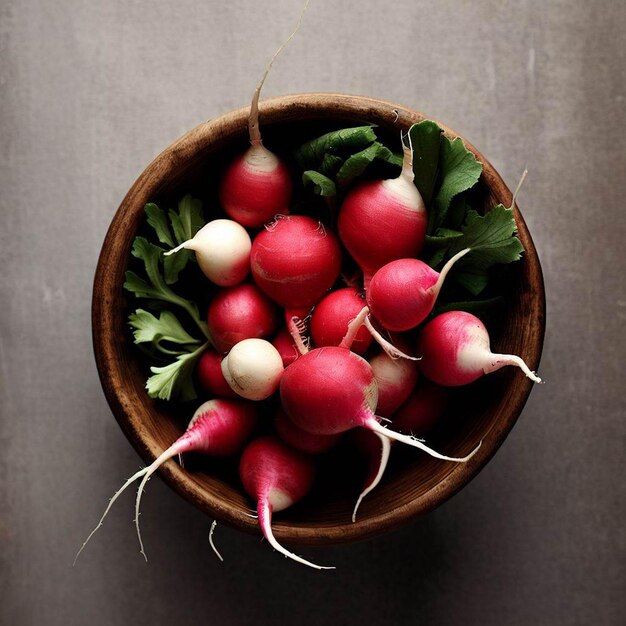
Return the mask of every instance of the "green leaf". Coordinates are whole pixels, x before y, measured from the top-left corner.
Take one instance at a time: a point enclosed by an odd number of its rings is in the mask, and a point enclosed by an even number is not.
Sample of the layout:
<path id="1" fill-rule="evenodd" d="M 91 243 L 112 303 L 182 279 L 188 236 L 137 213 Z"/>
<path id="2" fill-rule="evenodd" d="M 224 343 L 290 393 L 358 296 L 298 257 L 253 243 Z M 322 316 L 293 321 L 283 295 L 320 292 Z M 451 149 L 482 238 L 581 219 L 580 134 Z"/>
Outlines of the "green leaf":
<path id="1" fill-rule="evenodd" d="M 447 247 L 455 240 L 463 236 L 463 233 L 459 231 L 443 228 L 438 228 L 433 235 L 426 235 L 426 243 L 431 246 L 436 248 Z"/>
<path id="2" fill-rule="evenodd" d="M 457 137 L 452 141 L 442 135 L 440 151 L 439 166 L 441 184 L 435 197 L 434 203 L 429 214 L 428 232 L 433 233 L 444 221 L 451 202 L 454 197 L 474 186 L 478 180 L 482 171 L 482 164 L 477 161 L 473 154 L 466 149 L 461 139 Z"/>
<path id="3" fill-rule="evenodd" d="M 486 287 L 488 280 L 488 269 L 497 264 L 507 264 L 519 260 L 524 249 L 519 239 L 515 236 L 517 229 L 512 209 L 507 208 L 499 204 L 482 216 L 472 209 L 468 212 L 465 223 L 461 230 L 464 236 L 454 239 L 449 249 L 450 257 L 465 248 L 470 248 L 471 252 L 458 261 L 453 277 L 476 296 Z"/>
<path id="4" fill-rule="evenodd" d="M 303 170 L 313 169 L 317 170 L 325 155 L 350 154 L 357 150 L 361 150 L 376 140 L 376 134 L 370 125 L 358 127 L 341 129 L 327 133 L 304 144 L 295 152 L 295 156 Z"/>
<path id="5" fill-rule="evenodd" d="M 177 318 L 172 312 L 165 310 L 161 312 L 159 319 L 146 310 L 139 309 L 129 316 L 129 324 L 134 330 L 133 334 L 135 343 L 151 343 L 162 352 L 171 354 L 173 352 L 162 344 L 163 341 L 179 344 L 196 344 L 201 342 L 187 333 Z"/>
<path id="6" fill-rule="evenodd" d="M 436 123 L 430 120 L 425 120 L 412 126 L 409 130 L 410 141 L 413 148 L 413 167 L 415 178 L 415 183 L 427 207 L 430 206 L 439 168 L 439 158 L 442 130 Z"/>
<path id="7" fill-rule="evenodd" d="M 467 199 L 467 194 L 462 193 L 452 199 L 444 223 L 449 229 L 458 230 L 464 222 L 467 214 L 470 209 Z"/>
<path id="8" fill-rule="evenodd" d="M 175 247 L 175 245 L 165 212 L 153 203 L 147 203 L 144 208 L 147 218 L 147 222 L 154 230 L 160 242 L 170 247 L 170 248 Z"/>
<path id="9" fill-rule="evenodd" d="M 443 246 L 445 247 L 438 248 L 428 260 L 427 264 L 435 270 L 442 262 L 445 257 L 449 247 Z"/>
<path id="10" fill-rule="evenodd" d="M 315 194 L 325 197 L 332 197 L 336 196 L 336 187 L 334 181 L 321 173 L 311 170 L 306 170 L 302 176 L 302 182 L 305 187 L 312 186 Z"/>
<path id="11" fill-rule="evenodd" d="M 329 154 L 325 154 L 318 171 L 328 177 L 333 177 L 337 172 L 343 163 L 343 159 L 335 155 Z"/>
<path id="12" fill-rule="evenodd" d="M 337 185 L 341 188 L 345 188 L 351 184 L 355 179 L 363 174 L 367 168 L 376 158 L 388 162 L 392 162 L 393 153 L 379 142 L 375 142 L 366 148 L 348 157 L 337 173 L 336 178 Z"/>
<path id="13" fill-rule="evenodd" d="M 173 398 L 179 398 L 184 401 L 196 399 L 197 395 L 192 380 L 192 375 L 197 361 L 202 353 L 209 346 L 208 342 L 198 348 L 194 352 L 178 355 L 175 361 L 163 367 L 151 367 L 150 371 L 154 374 L 146 381 L 146 388 L 150 397 L 165 400 L 169 400 Z"/>

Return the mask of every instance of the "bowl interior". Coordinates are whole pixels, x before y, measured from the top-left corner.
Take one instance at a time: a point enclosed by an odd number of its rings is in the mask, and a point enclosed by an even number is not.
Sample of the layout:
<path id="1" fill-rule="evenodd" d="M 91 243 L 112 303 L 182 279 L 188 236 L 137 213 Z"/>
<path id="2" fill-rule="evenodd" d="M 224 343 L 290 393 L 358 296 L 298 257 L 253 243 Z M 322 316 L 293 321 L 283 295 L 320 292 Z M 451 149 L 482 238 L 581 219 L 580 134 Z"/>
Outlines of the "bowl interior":
<path id="1" fill-rule="evenodd" d="M 216 195 L 217 181 L 230 157 L 247 147 L 247 109 L 242 109 L 197 127 L 163 152 L 141 175 L 116 213 L 103 246 L 94 284 L 93 305 L 94 349 L 103 387 L 113 412 L 131 442 L 146 461 L 151 461 L 180 435 L 196 406 L 152 401 L 144 390 L 147 370 L 125 324 L 129 307 L 139 304 L 123 292 L 124 272 L 131 262 L 130 249 L 134 237 L 143 226 L 143 206 L 150 201 L 165 207 L 173 206 L 187 192 L 202 199 L 207 220 L 223 216 Z M 505 368 L 467 387 L 451 390 L 451 403 L 439 429 L 429 436 L 428 443 L 445 454 L 459 456 L 469 453 L 482 439 L 482 449 L 466 465 L 441 461 L 396 444 L 383 482 L 363 501 L 356 524 L 351 522 L 351 513 L 365 472 L 340 445 L 324 465 L 313 493 L 301 503 L 275 517 L 274 528 L 279 540 L 294 543 L 326 543 L 364 539 L 399 526 L 418 514 L 438 506 L 468 482 L 493 455 L 518 418 L 532 385 L 516 368 Z M 420 114 L 392 104 L 371 99 L 334 95 L 289 96 L 265 102 L 260 109 L 264 141 L 271 150 L 288 156 L 291 149 L 303 141 L 334 128 L 372 122 L 393 142 L 399 131 L 424 118 Z M 522 262 L 512 267 L 507 277 L 504 305 L 490 324 L 493 351 L 519 354 L 534 370 L 538 365 L 543 340 L 545 305 L 541 271 L 535 250 L 521 215 L 516 211 L 519 234 L 526 251 Z M 253 503 L 244 495 L 237 476 L 237 463 L 191 455 L 184 470 L 171 461 L 159 473 L 177 492 L 216 519 L 250 532 L 258 532 L 256 521 L 249 517 Z M 485 209 L 500 201 L 508 206 L 512 195 L 490 164 L 466 141 L 484 167 L 480 185 Z M 208 302 L 209 288 L 197 299 Z M 458 135 L 446 128 L 451 137 Z"/>

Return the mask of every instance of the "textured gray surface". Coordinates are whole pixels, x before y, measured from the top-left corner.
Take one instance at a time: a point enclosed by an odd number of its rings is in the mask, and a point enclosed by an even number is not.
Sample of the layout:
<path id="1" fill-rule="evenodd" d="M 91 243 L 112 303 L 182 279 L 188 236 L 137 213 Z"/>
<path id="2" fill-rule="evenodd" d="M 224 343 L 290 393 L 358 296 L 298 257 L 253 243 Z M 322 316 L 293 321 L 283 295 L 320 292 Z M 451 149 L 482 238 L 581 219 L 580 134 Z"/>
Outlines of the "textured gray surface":
<path id="1" fill-rule="evenodd" d="M 300 34 L 276 65 L 264 95 L 314 91 L 361 93 L 400 102 L 443 120 L 474 142 L 512 185 L 527 163 L 531 173 L 519 201 L 543 261 L 548 297 L 548 327 L 541 373 L 549 384 L 535 389 L 518 425 L 486 470 L 448 504 L 402 531 L 367 543 L 309 551 L 320 562 L 337 564 L 336 573 L 310 572 L 278 557 L 256 539 L 221 527 L 218 541 L 227 561 L 221 565 L 206 547 L 208 520 L 155 480 L 145 501 L 143 518 L 150 564 L 138 556 L 129 497 L 121 501 L 76 568 L 71 568 L 72 555 L 114 489 L 141 464 L 110 414 L 99 385 L 90 340 L 90 288 L 99 248 L 116 206 L 143 167 L 165 146 L 199 122 L 246 103 L 269 55 L 291 28 L 300 3 L 286 0 L 267 2 L 4 0 L 0 4 L 0 207 L 0 407 L 0 622 L 7 624 L 229 624 L 418 624 L 619 624 L 624 616 L 624 376 L 626 301 L 623 276 L 626 229 L 623 195 L 625 177 L 625 3 L 576 1 L 382 2 L 314 0 Z"/>

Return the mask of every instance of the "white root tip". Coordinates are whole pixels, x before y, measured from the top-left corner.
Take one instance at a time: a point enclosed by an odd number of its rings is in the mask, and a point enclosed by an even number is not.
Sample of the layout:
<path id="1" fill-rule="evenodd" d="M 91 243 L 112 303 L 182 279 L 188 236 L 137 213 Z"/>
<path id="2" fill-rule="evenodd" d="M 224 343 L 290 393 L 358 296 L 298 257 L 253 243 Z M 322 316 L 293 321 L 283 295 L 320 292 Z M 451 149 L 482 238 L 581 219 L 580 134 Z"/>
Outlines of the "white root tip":
<path id="1" fill-rule="evenodd" d="M 496 371 L 502 367 L 510 365 L 518 367 L 523 371 L 526 376 L 534 382 L 542 385 L 544 382 L 541 378 L 537 376 L 535 372 L 530 370 L 530 369 L 520 357 L 516 355 L 492 354 L 491 357 L 491 361 L 482 370 L 487 374 Z"/>
<path id="2" fill-rule="evenodd" d="M 382 336 L 375 328 L 368 317 L 365 317 L 364 323 L 375 340 L 383 349 L 389 357 L 395 360 L 402 358 L 415 361 L 419 361 L 423 357 L 413 357 L 406 354 L 398 349 L 385 339 Z"/>
<path id="3" fill-rule="evenodd" d="M 422 441 L 412 436 L 404 435 L 388 429 L 379 423 L 376 418 L 373 417 L 366 422 L 365 426 L 376 432 L 395 440 L 417 448 L 438 459 L 455 462 L 466 462 L 473 457 L 480 448 L 482 444 L 482 439 L 476 448 L 470 453 L 463 457 L 450 457 L 439 453 L 425 445 Z"/>
<path id="4" fill-rule="evenodd" d="M 75 556 L 72 565 L 74 567 L 80 555 L 95 533 L 101 528 L 106 517 L 113 504 L 117 499 L 125 490 L 127 487 L 140 478 L 148 471 L 147 467 L 137 472 L 127 480 L 124 484 L 111 498 L 105 510 L 98 523 L 85 540 Z"/>
<path id="5" fill-rule="evenodd" d="M 168 251 L 164 253 L 164 256 L 168 256 L 173 254 L 181 250 L 182 249 L 193 249 L 193 239 L 191 239 L 184 242 L 171 250 Z"/>
<path id="6" fill-rule="evenodd" d="M 135 505 L 135 523 L 137 535 L 140 547 L 140 553 L 147 563 L 147 556 L 145 552 L 140 530 L 139 520 L 140 514 L 140 504 L 143 491 L 152 474 L 164 463 L 171 458 L 177 455 L 181 450 L 176 444 L 179 442 L 175 442 L 172 446 L 164 451 L 151 465 L 146 468 L 146 472 L 138 488 Z"/>
<path id="7" fill-rule="evenodd" d="M 381 456 L 377 473 L 371 482 L 361 493 L 355 505 L 352 515 L 352 522 L 356 522 L 356 515 L 360 505 L 366 495 L 368 495 L 380 482 L 386 469 L 390 455 L 391 443 L 389 438 L 381 433 L 375 432 L 374 434 L 381 440 Z"/>
<path id="8" fill-rule="evenodd" d="M 217 521 L 215 519 L 212 523 L 209 533 L 209 543 L 212 549 L 218 558 L 221 562 L 225 562 L 222 556 L 218 550 L 217 549 L 214 543 L 213 536 L 215 529 L 217 525 Z"/>
<path id="9" fill-rule="evenodd" d="M 309 350 L 307 332 L 308 331 L 306 323 L 298 316 L 289 316 L 288 328 L 289 332 L 294 342 L 299 353 L 302 355 L 306 354 Z"/>
<path id="10" fill-rule="evenodd" d="M 529 171 L 525 168 L 523 173 L 513 194 L 511 202 L 509 209 L 513 209 L 515 205 L 517 196 L 527 176 L 528 172 Z"/>
<path id="11" fill-rule="evenodd" d="M 273 535 L 271 527 L 271 510 L 268 503 L 259 503 L 259 507 L 258 511 L 259 515 L 259 522 L 264 536 L 273 548 L 285 556 L 297 562 L 317 570 L 322 570 L 335 569 L 335 567 L 329 566 L 321 566 L 308 561 L 289 551 L 280 544 L 278 542 Z"/>
<path id="12" fill-rule="evenodd" d="M 430 289 L 430 292 L 436 297 L 437 297 L 449 272 L 457 261 L 472 250 L 469 248 L 465 248 L 456 254 L 448 260 L 442 269 L 436 282 Z"/>

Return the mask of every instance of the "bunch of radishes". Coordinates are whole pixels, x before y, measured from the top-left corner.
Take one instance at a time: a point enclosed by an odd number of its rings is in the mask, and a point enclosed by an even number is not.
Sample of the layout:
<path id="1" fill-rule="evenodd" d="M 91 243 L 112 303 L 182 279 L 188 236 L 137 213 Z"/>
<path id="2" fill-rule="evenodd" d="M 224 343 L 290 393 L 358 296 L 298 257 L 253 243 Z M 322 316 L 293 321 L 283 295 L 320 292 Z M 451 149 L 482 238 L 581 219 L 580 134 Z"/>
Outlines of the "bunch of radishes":
<path id="1" fill-rule="evenodd" d="M 249 121 L 250 147 L 226 168 L 219 185 L 219 200 L 229 219 L 213 219 L 191 239 L 166 254 L 172 254 L 183 248 L 194 251 L 200 269 L 218 289 L 207 308 L 210 347 L 201 356 L 196 369 L 198 380 L 213 398 L 198 407 L 185 433 L 151 464 L 131 477 L 111 500 L 94 533 L 121 492 L 139 478 L 135 521 L 143 555 L 138 519 L 141 496 L 148 479 L 164 462 L 189 451 L 218 456 L 240 456 L 239 469 L 242 487 L 256 501 L 260 528 L 271 545 L 288 557 L 315 568 L 324 569 L 286 550 L 273 538 L 271 516 L 305 497 L 315 479 L 316 457 L 333 447 L 349 430 L 356 446 L 372 458 L 371 471 L 354 509 L 353 522 L 360 502 L 381 480 L 393 441 L 403 442 L 445 461 L 466 462 L 480 446 L 458 458 L 437 453 L 414 436 L 425 434 L 443 414 L 447 398 L 443 387 L 467 384 L 505 365 L 518 365 L 531 380 L 540 381 L 517 356 L 492 354 L 485 325 L 469 312 L 451 311 L 427 321 L 448 272 L 469 249 L 459 252 L 437 273 L 418 258 L 424 242 L 427 222 L 426 207 L 414 182 L 412 146 L 403 144 L 404 162 L 398 178 L 363 182 L 348 192 L 338 210 L 337 231 L 312 217 L 290 214 L 293 185 L 289 165 L 263 145 L 258 123 L 258 98 L 263 79 L 254 94 Z M 271 403 L 275 415 L 271 433 L 255 438 L 262 402 Z M 349 255 L 359 266 L 363 275 L 357 286 L 341 284 L 340 274 Z M 372 349 L 374 339 L 383 349 Z"/>

